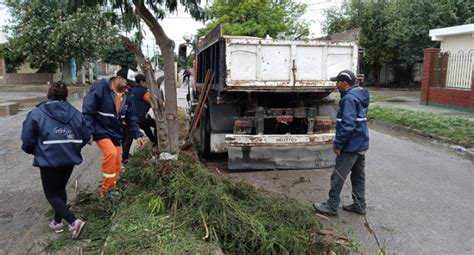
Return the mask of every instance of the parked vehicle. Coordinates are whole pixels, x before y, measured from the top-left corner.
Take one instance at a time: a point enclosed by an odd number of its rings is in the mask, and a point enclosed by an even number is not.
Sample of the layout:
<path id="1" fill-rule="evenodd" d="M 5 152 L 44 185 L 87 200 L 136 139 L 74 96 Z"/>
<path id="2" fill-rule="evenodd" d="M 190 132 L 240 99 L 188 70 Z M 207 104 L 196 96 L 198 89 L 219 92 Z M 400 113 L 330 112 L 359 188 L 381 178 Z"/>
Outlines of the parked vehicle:
<path id="1" fill-rule="evenodd" d="M 212 70 L 213 81 L 206 96 L 198 130 L 199 136 L 199 152 L 204 156 L 214 153 L 228 153 L 228 169 L 301 169 L 329 167 L 334 165 L 334 155 L 332 151 L 337 108 L 334 98 L 329 97 L 330 93 L 336 91 L 335 83 L 329 81 L 329 77 L 337 75 L 340 70 L 347 69 L 356 71 L 358 60 L 358 47 L 356 43 L 348 42 L 337 42 L 310 40 L 306 41 L 267 39 L 239 36 L 223 36 L 219 26 L 196 43 L 193 73 L 193 81 L 189 83 L 189 115 L 194 115 L 196 106 L 203 90 L 207 71 Z"/>

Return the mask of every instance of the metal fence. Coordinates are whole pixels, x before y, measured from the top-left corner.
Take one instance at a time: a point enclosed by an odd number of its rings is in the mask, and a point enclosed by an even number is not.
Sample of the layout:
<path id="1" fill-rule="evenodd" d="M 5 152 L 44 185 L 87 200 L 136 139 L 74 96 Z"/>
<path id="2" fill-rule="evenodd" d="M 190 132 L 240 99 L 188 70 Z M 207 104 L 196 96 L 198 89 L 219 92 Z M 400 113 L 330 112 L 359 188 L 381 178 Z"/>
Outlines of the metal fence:
<path id="1" fill-rule="evenodd" d="M 472 85 L 472 77 L 474 69 L 474 50 L 470 50 L 471 51 L 467 52 L 460 51 L 454 54 L 449 52 L 440 53 L 436 53 L 434 57 L 433 69 L 432 86 L 435 87 L 441 87 L 463 89 L 471 89 Z"/>

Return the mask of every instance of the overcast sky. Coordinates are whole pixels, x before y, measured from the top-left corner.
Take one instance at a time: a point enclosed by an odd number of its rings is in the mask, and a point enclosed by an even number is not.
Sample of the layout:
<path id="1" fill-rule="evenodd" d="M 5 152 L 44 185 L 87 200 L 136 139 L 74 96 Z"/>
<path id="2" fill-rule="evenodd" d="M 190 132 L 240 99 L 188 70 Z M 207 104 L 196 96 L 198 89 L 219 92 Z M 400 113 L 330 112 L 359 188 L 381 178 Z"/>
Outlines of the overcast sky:
<path id="1" fill-rule="evenodd" d="M 3 28 L 3 26 L 7 23 L 8 13 L 6 10 L 5 6 L 3 4 L 4 0 L 0 0 L 0 43 L 3 43 L 5 40 L 6 39 L 4 33 L 2 32 Z"/>
<path id="2" fill-rule="evenodd" d="M 184 34 L 195 34 L 198 28 L 203 27 L 203 23 L 194 21 L 190 16 L 190 15 L 184 12 L 184 8 L 179 8 L 177 14 L 173 14 L 161 21 L 161 23 L 168 37 L 176 41 L 176 46 L 184 42 L 183 37 Z M 322 35 L 321 29 L 321 25 L 324 10 L 333 6 L 339 6 L 343 0 L 294 0 L 297 2 L 305 3 L 308 5 L 307 12 L 304 17 L 311 22 L 310 30 L 313 37 L 318 37 Z M 149 56 L 152 55 L 157 48 L 155 45 L 154 38 L 150 31 L 146 30 L 145 38 L 143 48 L 144 54 Z M 9 16 L 8 12 L 3 4 L 4 0 L 0 0 L 0 26 L 4 26 L 8 22 Z M 3 39 L 0 34 L 0 42 Z"/>

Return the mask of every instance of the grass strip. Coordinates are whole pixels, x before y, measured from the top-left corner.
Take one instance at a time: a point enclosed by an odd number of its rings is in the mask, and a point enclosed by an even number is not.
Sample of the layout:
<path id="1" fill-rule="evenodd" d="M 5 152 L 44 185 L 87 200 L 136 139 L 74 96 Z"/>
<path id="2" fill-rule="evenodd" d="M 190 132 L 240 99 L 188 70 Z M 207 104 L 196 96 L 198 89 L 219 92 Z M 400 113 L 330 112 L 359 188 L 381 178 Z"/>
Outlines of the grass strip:
<path id="1" fill-rule="evenodd" d="M 370 105 L 368 115 L 369 120 L 376 120 L 388 123 L 402 126 L 418 130 L 425 135 L 442 137 L 453 143 L 467 147 L 474 146 L 474 122 L 473 122 L 461 117 L 455 117 L 445 116 L 428 112 L 420 111 L 413 111 L 390 107 L 374 105 Z"/>

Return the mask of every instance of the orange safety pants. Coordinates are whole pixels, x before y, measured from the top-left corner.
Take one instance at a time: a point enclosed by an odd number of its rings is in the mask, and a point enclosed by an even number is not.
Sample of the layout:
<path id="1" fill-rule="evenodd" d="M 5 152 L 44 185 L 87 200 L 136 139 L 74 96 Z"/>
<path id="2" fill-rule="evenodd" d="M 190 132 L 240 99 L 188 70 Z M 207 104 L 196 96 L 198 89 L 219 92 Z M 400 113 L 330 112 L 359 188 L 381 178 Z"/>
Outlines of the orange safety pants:
<path id="1" fill-rule="evenodd" d="M 102 167 L 103 181 L 100 190 L 101 193 L 105 192 L 114 188 L 116 183 L 118 180 L 120 175 L 121 165 L 122 151 L 120 146 L 115 146 L 110 139 L 101 139 L 96 142 L 102 154 Z"/>

